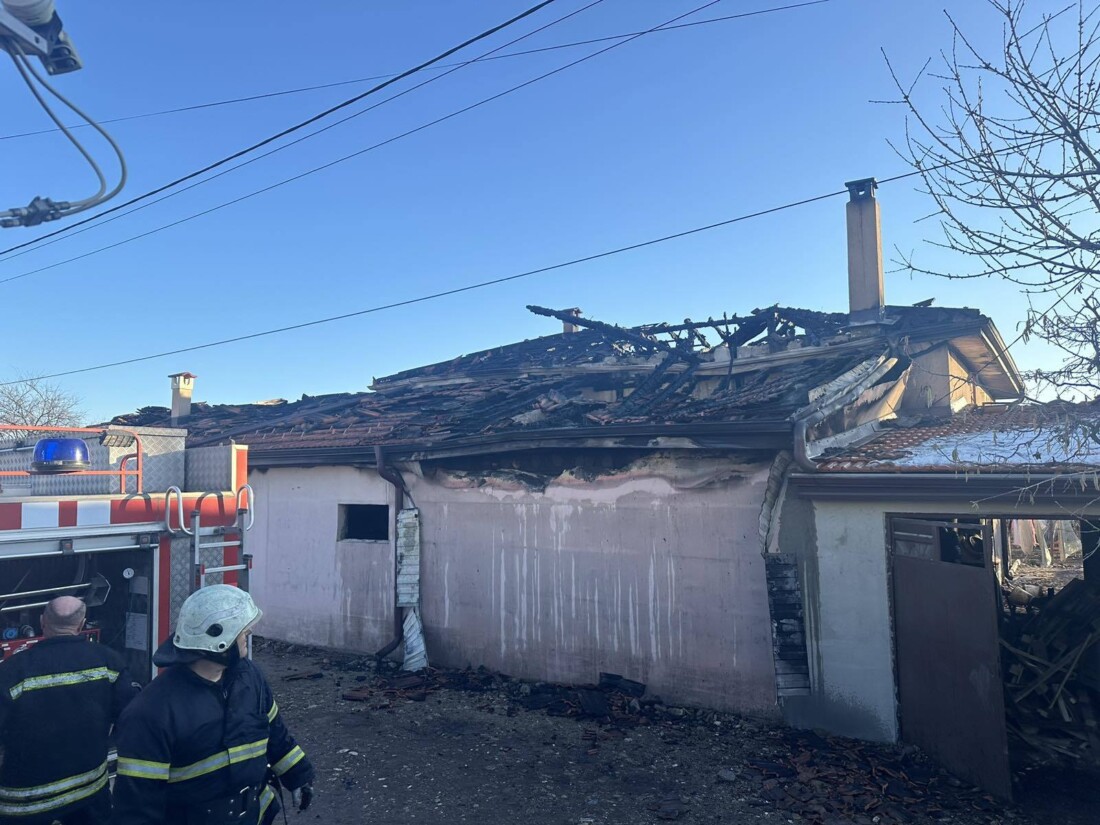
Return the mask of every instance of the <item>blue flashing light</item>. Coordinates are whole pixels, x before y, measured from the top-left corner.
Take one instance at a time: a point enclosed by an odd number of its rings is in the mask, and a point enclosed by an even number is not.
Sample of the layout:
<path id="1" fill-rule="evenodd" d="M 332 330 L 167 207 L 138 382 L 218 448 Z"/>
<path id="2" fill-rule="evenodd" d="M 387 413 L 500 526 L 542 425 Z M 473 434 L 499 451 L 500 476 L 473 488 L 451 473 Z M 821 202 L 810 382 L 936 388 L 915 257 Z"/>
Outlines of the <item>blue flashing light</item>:
<path id="1" fill-rule="evenodd" d="M 40 474 L 54 474 L 76 472 L 89 469 L 91 465 L 88 445 L 80 438 L 43 438 L 36 443 L 33 455 L 32 472 Z"/>

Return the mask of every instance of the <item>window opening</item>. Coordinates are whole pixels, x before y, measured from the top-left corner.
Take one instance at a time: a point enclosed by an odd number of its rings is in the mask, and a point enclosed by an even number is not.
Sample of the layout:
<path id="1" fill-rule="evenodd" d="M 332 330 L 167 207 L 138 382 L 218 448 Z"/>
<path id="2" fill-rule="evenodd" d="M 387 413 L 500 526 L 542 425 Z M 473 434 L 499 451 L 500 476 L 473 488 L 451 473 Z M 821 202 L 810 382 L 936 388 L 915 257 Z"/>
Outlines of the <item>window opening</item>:
<path id="1" fill-rule="evenodd" d="M 338 540 L 349 540 L 388 541 L 390 536 L 389 505 L 359 504 L 339 505 L 339 523 Z"/>

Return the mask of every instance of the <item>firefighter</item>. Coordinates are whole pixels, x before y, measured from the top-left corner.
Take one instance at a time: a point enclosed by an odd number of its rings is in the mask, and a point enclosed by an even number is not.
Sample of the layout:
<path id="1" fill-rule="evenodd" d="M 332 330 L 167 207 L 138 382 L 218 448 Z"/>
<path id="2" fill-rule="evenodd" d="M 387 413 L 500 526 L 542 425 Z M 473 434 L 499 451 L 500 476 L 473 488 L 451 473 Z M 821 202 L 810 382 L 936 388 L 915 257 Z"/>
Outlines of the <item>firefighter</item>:
<path id="1" fill-rule="evenodd" d="M 129 707 L 118 725 L 118 767 L 115 785 L 115 822 L 119 825 L 270 823 L 280 808 L 274 787 L 286 786 L 299 810 L 307 809 L 312 799 L 313 767 L 284 724 L 263 673 L 247 657 L 247 639 L 262 614 L 248 593 L 230 585 L 214 585 L 197 590 L 183 603 L 174 635 L 157 650 L 153 662 L 165 669 Z"/>
<path id="2" fill-rule="evenodd" d="M 43 640 L 0 664 L 0 739 L 5 754 L 0 769 L 0 823 L 30 825 L 59 821 L 67 825 L 93 825 L 110 821 L 111 812 L 107 761 L 109 728 L 139 689 L 128 675 L 121 655 L 103 645 L 93 643 L 80 633 L 84 625 L 86 609 L 83 601 L 69 595 L 50 600 L 41 617 Z"/>

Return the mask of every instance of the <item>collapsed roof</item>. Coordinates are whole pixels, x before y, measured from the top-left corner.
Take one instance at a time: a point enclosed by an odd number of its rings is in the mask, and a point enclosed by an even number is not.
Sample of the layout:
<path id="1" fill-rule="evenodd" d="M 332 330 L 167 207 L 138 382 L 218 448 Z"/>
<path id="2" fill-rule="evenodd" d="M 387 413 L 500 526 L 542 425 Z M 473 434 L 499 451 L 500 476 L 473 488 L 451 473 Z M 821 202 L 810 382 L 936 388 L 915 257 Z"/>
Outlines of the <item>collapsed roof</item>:
<path id="1" fill-rule="evenodd" d="M 970 348 L 976 368 L 997 395 L 1013 394 L 1019 378 L 990 321 L 975 310 L 922 307 L 888 307 L 882 323 L 851 327 L 847 315 L 775 306 L 745 315 L 677 324 L 651 324 L 627 328 L 580 317 L 579 311 L 529 307 L 534 313 L 559 319 L 567 331 L 470 354 L 375 380 L 370 392 L 345 393 L 248 404 L 194 404 L 186 421 L 191 446 L 233 442 L 249 444 L 254 452 L 307 451 L 332 454 L 382 445 L 417 450 L 457 449 L 488 441 L 576 438 L 684 436 L 697 439 L 734 432 L 756 434 L 761 449 L 789 440 L 791 417 L 821 394 L 813 390 L 841 378 L 866 360 L 895 349 L 937 344 L 948 338 Z M 165 426 L 172 420 L 168 408 L 149 407 L 115 418 L 112 423 L 130 426 Z"/>

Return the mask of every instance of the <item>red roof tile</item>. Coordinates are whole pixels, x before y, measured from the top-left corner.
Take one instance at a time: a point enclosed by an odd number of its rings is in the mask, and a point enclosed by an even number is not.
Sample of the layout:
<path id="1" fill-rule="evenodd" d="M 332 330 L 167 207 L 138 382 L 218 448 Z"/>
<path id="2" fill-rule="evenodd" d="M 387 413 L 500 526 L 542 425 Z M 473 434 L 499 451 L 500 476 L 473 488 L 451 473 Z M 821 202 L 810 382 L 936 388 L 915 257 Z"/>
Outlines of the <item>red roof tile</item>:
<path id="1" fill-rule="evenodd" d="M 1062 472 L 1100 467 L 1100 405 L 1057 404 L 1008 406 L 996 405 L 964 411 L 950 418 L 888 424 L 882 432 L 864 443 L 828 453 L 817 461 L 820 469 L 827 472 Z"/>

